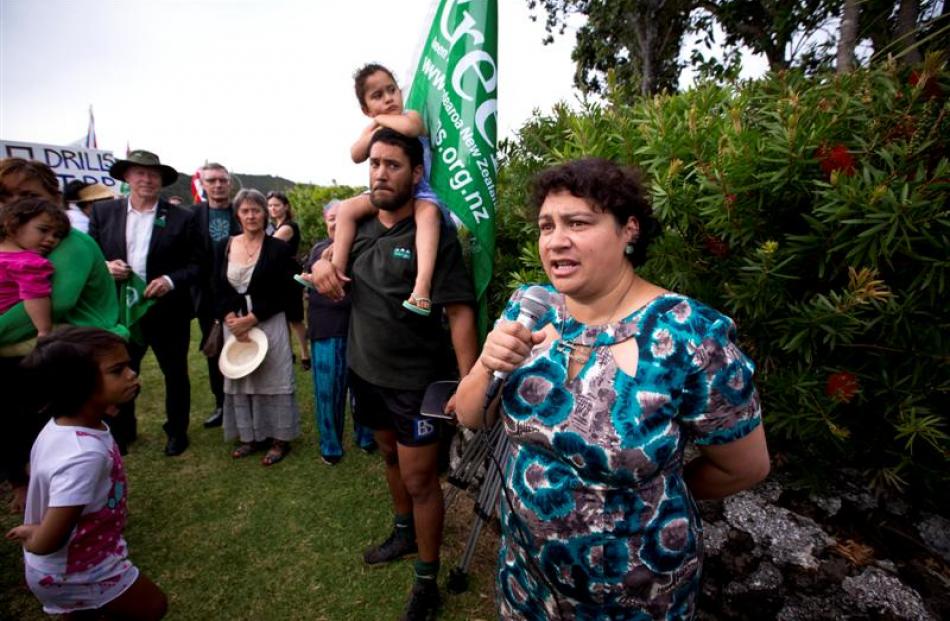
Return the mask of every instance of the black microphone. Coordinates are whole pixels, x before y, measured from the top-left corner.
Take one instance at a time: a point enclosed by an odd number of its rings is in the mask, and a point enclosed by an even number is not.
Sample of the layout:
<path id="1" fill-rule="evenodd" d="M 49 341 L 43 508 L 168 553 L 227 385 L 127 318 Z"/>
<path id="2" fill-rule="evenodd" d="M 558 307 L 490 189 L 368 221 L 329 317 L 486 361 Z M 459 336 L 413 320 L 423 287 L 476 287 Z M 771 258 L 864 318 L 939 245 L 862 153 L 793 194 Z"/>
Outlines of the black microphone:
<path id="1" fill-rule="evenodd" d="M 534 327 L 547 310 L 548 306 L 546 300 L 549 294 L 543 286 L 531 286 L 525 292 L 520 301 L 520 310 L 516 322 L 526 327 L 529 331 L 533 331 Z M 509 373 L 497 370 L 492 373 L 492 379 L 486 392 L 485 404 L 486 408 L 495 399 Z"/>

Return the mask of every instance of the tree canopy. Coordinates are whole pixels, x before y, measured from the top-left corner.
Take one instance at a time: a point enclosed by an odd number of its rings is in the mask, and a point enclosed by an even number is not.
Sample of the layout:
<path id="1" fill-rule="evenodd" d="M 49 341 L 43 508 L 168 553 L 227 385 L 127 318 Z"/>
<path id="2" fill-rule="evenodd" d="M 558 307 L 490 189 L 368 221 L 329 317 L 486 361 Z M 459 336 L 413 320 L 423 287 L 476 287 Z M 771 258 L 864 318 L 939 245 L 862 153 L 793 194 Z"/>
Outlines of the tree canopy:
<path id="1" fill-rule="evenodd" d="M 685 44 L 694 44 L 687 57 L 703 76 L 722 79 L 738 74 L 740 47 L 765 56 L 772 71 L 796 67 L 811 71 L 836 67 L 847 72 L 858 61 L 894 56 L 906 65 L 920 62 L 923 51 L 938 50 L 946 53 L 950 20 L 945 0 L 527 0 L 530 9 L 544 13 L 548 42 L 564 32 L 569 17 L 582 14 L 587 20 L 579 29 L 572 57 L 576 64 L 575 84 L 584 92 L 602 94 L 616 87 L 631 95 L 675 91 L 683 65 L 681 50 Z M 704 54 L 700 46 L 716 49 L 718 53 Z"/>

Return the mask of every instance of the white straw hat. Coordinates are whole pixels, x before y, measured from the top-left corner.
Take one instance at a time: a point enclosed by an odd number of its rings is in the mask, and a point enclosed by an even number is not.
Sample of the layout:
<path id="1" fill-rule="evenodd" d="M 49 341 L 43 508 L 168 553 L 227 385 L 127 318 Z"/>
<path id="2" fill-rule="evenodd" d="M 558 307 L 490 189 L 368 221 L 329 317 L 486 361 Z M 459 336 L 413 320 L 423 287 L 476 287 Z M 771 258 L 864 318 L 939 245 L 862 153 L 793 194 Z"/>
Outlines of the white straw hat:
<path id="1" fill-rule="evenodd" d="M 265 333 L 258 328 L 254 327 L 247 334 L 249 341 L 240 341 L 232 334 L 228 336 L 222 348 L 219 360 L 219 369 L 224 376 L 230 379 L 239 379 L 252 373 L 263 361 L 267 353 L 268 343 Z"/>

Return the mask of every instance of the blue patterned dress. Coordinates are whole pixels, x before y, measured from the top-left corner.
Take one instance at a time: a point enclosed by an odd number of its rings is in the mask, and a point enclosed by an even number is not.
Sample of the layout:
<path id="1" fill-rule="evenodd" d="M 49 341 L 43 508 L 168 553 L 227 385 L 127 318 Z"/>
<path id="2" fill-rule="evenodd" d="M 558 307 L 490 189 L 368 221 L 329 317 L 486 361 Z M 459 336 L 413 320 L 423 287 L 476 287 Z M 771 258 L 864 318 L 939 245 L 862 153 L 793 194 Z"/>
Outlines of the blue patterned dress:
<path id="1" fill-rule="evenodd" d="M 701 520 L 683 478 L 683 450 L 690 440 L 699 445 L 725 444 L 745 436 L 760 424 L 760 403 L 752 381 L 754 365 L 736 346 L 733 320 L 694 300 L 675 294 L 662 295 L 617 323 L 600 326 L 582 325 L 566 313 L 563 296 L 549 287 L 548 311 L 535 329 L 552 323 L 562 338 L 535 348 L 528 359 L 511 374 L 502 394 L 503 420 L 511 445 L 502 504 L 502 542 L 499 561 L 500 616 L 504 619 L 687 619 L 693 617 L 702 561 Z M 634 377 L 620 369 L 609 346 L 634 338 L 640 353 Z M 594 346 L 590 357 L 574 379 L 568 381 L 565 340 Z M 513 295 L 502 317 L 512 320 L 518 316 L 523 288 Z"/>

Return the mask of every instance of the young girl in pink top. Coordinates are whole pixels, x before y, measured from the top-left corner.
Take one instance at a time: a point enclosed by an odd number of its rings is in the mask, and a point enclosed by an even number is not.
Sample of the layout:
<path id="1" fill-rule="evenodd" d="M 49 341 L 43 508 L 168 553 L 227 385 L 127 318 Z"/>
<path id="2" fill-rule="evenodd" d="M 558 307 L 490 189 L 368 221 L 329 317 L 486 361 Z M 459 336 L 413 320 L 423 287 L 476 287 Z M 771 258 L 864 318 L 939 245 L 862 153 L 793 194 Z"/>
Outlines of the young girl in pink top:
<path id="1" fill-rule="evenodd" d="M 0 313 L 4 313 L 21 301 L 40 336 L 48 334 L 52 327 L 50 295 L 53 270 L 52 264 L 45 258 L 69 232 L 70 224 L 63 210 L 53 203 L 42 198 L 27 198 L 15 201 L 0 208 Z"/>
<path id="2" fill-rule="evenodd" d="M 96 618 L 150 620 L 162 619 L 168 606 L 165 594 L 129 561 L 123 533 L 127 517 L 127 484 L 122 457 L 103 419 L 118 412 L 118 406 L 135 398 L 140 386 L 136 373 L 130 368 L 130 358 L 123 339 L 99 328 L 69 326 L 39 339 L 34 351 L 23 361 L 31 386 L 57 386 L 41 393 L 45 398 L 41 412 L 52 416 L 34 443 L 30 460 L 31 467 L 24 522 L 7 533 L 7 538 L 23 545 L 27 584 L 49 614 L 66 614 L 68 618 Z"/>

